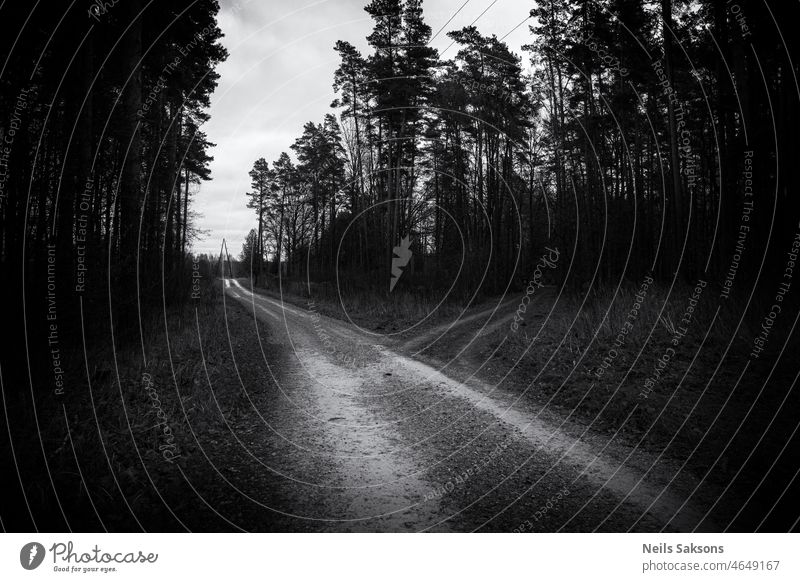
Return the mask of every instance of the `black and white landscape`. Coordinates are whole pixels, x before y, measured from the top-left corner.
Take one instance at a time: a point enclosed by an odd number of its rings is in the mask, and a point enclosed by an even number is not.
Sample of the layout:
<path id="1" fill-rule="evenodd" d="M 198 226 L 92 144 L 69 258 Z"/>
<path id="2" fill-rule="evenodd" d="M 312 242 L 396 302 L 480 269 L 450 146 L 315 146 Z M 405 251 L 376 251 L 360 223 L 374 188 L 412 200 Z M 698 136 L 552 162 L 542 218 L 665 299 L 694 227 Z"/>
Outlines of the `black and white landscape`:
<path id="1" fill-rule="evenodd" d="M 79 0 L 72 3 L 0 2 L 0 264 L 2 297 L 0 526 L 4 531 L 553 532 L 785 532 L 798 530 L 800 281 L 800 78 L 796 1 L 760 0 L 300 0 Z"/>

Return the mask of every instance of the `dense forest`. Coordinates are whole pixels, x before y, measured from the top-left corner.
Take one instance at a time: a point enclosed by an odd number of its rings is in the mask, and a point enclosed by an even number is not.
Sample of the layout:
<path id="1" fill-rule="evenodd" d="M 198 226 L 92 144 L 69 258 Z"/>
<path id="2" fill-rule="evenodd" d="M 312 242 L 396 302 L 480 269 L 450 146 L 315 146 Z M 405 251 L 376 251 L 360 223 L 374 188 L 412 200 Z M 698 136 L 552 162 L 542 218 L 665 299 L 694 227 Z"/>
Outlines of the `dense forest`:
<path id="1" fill-rule="evenodd" d="M 211 146 L 202 129 L 219 76 L 215 69 L 227 56 L 217 23 L 217 0 L 129 0 L 64 4 L 5 2 L 0 7 L 3 55 L 0 78 L 0 271 L 4 276 L 1 299 L 7 308 L 2 322 L 5 348 L 0 359 L 0 384 L 3 400 L 2 485 L 8 500 L 3 509 L 3 527 L 63 529 L 71 527 L 61 505 L 74 494 L 73 470 L 58 444 L 67 435 L 85 455 L 83 468 L 92 476 L 87 482 L 111 490 L 115 479 L 104 484 L 88 458 L 105 459 L 112 434 L 121 434 L 106 406 L 138 406 L 113 399 L 112 375 L 136 401 L 144 367 L 162 343 L 151 341 L 159 317 L 173 317 L 190 299 L 200 265 L 191 248 L 199 234 L 192 203 L 201 182 L 210 179 Z M 87 516 L 77 501 L 71 508 L 73 525 Z M 127 350 L 141 345 L 140 360 L 127 366 Z M 89 428 L 90 414 L 105 425 Z"/>
<path id="2" fill-rule="evenodd" d="M 0 211 L 0 267 L 8 280 L 2 291 L 7 304 L 25 296 L 30 312 L 47 316 L 28 318 L 26 331 L 36 339 L 45 332 L 63 345 L 79 347 L 81 314 L 93 313 L 87 321 L 90 342 L 105 343 L 110 322 L 115 322 L 118 336 L 134 333 L 143 310 L 183 297 L 191 284 L 191 243 L 195 235 L 191 202 L 200 181 L 209 179 L 210 146 L 201 129 L 218 76 L 214 69 L 226 56 L 215 19 L 219 6 L 215 0 L 148 2 L 128 0 L 118 3 L 78 4 L 62 12 L 15 2 L 2 7 L 4 52 L 7 56 L 0 77 L 0 109 L 8 114 L 0 118 L 0 137 L 4 145 L 2 163 L 2 207 Z M 14 310 L 3 324 L 16 337 L 24 337 L 22 312 Z M 92 331 L 105 331 L 102 340 Z M 12 358 L 23 355 L 22 345 Z"/>
<path id="3" fill-rule="evenodd" d="M 627 0 L 536 2 L 524 24 L 530 28 L 530 42 L 518 56 L 498 36 L 481 34 L 475 25 L 450 33 L 452 52 L 440 55 L 428 45 L 434 35 L 425 22 L 421 0 L 374 0 L 365 8 L 375 22 L 366 56 L 345 40 L 335 44 L 341 62 L 333 80 L 337 97 L 323 121 L 307 123 L 290 150 L 270 164 L 263 157 L 253 164 L 248 204 L 259 216 L 241 254 L 257 280 L 281 264 L 283 276 L 344 281 L 384 291 L 395 245 L 408 235 L 415 254 L 405 285 L 450 286 L 493 293 L 522 285 L 547 245 L 558 248 L 571 262 L 561 273 L 573 289 L 617 284 L 621 279 L 640 280 L 650 272 L 662 281 L 712 279 L 728 290 L 734 283 L 782 261 L 798 224 L 797 177 L 786 164 L 800 153 L 797 133 L 779 129 L 798 125 L 796 39 L 775 35 L 776 23 L 796 20 L 798 8 L 791 3 L 726 2 L 721 0 L 640 2 Z"/>
<path id="4" fill-rule="evenodd" d="M 658 449 L 726 487 L 734 486 L 759 504 L 789 502 L 797 465 L 786 461 L 796 436 L 796 365 L 797 283 L 793 283 L 800 247 L 798 38 L 784 33 L 800 20 L 800 2 L 742 0 L 520 0 L 520 18 L 491 33 L 478 20 L 457 31 L 428 25 L 422 0 L 371 0 L 367 5 L 369 37 L 335 42 L 329 111 L 303 124 L 279 155 L 237 160 L 251 187 L 227 193 L 256 214 L 241 250 L 202 231 L 195 201 L 211 174 L 215 146 L 206 133 L 221 64 L 227 59 L 217 0 L 90 0 L 54 8 L 46 3 L 0 2 L 0 264 L 5 348 L 0 354 L 1 529 L 146 531 L 271 529 L 279 518 L 231 493 L 222 466 L 287 512 L 304 507 L 304 491 L 265 463 L 261 474 L 237 435 L 262 447 L 258 458 L 310 467 L 321 512 L 338 493 L 323 462 L 285 447 L 262 412 L 294 431 L 301 403 L 318 398 L 320 424 L 298 436 L 332 445 L 330 458 L 349 459 L 347 417 L 362 427 L 394 427 L 399 416 L 415 419 L 440 387 L 441 370 L 414 381 L 429 359 L 454 362 L 449 379 L 470 375 L 564 416 Z M 475 418 L 454 387 L 442 402 L 475 428 L 432 447 L 430 459 L 450 458 L 454 443 L 500 423 Z M 337 469 L 362 499 L 363 471 L 395 437 L 366 453 L 363 466 Z M 410 424 L 407 467 L 423 466 L 411 452 L 428 438 Z M 347 415 L 330 404 L 351 388 L 358 397 Z M 320 370 L 336 386 L 322 395 L 308 371 Z M 335 520 L 346 521 L 358 500 L 344 497 Z M 221 250 L 215 258 L 195 252 L 204 237 Z M 548 286 L 522 321 L 534 286 Z M 421 401 L 393 402 L 413 384 Z M 522 29 L 528 42 L 511 48 L 505 39 Z M 289 309 L 272 292 L 287 282 Z M 448 432 L 437 415 L 422 429 Z M 373 464 L 382 480 L 389 456 Z M 291 356 L 317 364 L 301 370 Z M 747 506 L 725 498 L 725 510 Z M 486 482 L 507 471 L 485 470 Z"/>

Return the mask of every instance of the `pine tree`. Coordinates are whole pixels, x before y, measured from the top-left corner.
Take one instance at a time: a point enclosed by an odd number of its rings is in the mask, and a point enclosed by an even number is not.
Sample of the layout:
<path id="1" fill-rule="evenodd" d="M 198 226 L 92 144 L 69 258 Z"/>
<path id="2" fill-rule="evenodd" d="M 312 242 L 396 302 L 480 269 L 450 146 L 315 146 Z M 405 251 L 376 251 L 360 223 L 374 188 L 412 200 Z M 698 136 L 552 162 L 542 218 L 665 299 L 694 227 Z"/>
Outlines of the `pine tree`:
<path id="1" fill-rule="evenodd" d="M 257 239 L 255 247 L 255 258 L 254 271 L 256 275 L 256 283 L 263 281 L 264 271 L 265 244 L 264 239 L 264 226 L 266 218 L 267 204 L 273 177 L 268 164 L 263 157 L 255 161 L 250 174 L 252 191 L 247 193 L 249 199 L 247 204 L 248 208 L 255 209 L 258 223 L 257 228 Z"/>

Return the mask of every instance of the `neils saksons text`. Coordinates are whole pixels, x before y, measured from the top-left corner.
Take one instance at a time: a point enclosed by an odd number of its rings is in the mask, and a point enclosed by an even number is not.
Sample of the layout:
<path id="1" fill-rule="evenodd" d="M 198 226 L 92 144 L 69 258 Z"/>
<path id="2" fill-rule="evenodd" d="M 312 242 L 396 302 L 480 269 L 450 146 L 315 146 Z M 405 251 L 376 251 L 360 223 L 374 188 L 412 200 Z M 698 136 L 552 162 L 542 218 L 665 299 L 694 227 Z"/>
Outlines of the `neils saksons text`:
<path id="1" fill-rule="evenodd" d="M 643 553 L 684 553 L 716 553 L 720 554 L 724 553 L 724 547 L 713 545 L 678 544 L 674 546 L 666 543 L 661 543 L 657 544 L 643 544 Z"/>

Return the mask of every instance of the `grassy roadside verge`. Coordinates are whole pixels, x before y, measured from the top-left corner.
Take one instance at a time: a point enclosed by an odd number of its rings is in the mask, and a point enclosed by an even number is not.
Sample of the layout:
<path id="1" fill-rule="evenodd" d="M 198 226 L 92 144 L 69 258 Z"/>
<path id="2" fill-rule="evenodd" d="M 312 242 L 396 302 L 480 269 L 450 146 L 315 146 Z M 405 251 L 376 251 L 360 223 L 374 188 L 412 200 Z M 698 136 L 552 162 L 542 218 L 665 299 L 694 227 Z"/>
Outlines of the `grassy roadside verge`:
<path id="1" fill-rule="evenodd" d="M 780 522 L 780 510 L 772 506 L 794 479 L 797 465 L 788 461 L 791 450 L 797 450 L 796 411 L 800 405 L 800 394 L 794 389 L 798 341 L 789 335 L 798 307 L 785 302 L 784 313 L 790 314 L 773 324 L 770 343 L 757 359 L 751 355 L 770 304 L 754 301 L 743 317 L 744 306 L 720 302 L 710 282 L 707 287 L 685 286 L 674 288 L 669 296 L 663 287 L 650 286 L 642 300 L 640 287 L 625 289 L 622 293 L 600 292 L 582 307 L 580 299 L 567 297 L 562 309 L 557 308 L 539 333 L 509 334 L 499 353 L 510 362 L 517 362 L 505 385 L 541 405 L 553 406 L 572 419 L 676 461 L 688 471 L 734 496 L 729 503 L 759 506 L 753 515 L 765 516 L 767 526 L 739 521 L 735 527 L 747 531 L 759 526 L 784 530 L 791 525 Z M 486 343 L 477 359 L 487 358 L 503 339 L 499 331 Z"/>
<path id="2" fill-rule="evenodd" d="M 32 507 L 37 529 L 87 531 L 166 531 L 231 529 L 230 523 L 203 501 L 218 497 L 225 488 L 214 471 L 230 458 L 230 427 L 250 412 L 253 393 L 268 399 L 271 381 L 263 362 L 278 352 L 268 329 L 236 302 L 229 302 L 224 310 L 219 282 L 204 286 L 199 299 L 171 307 L 143 322 L 144 340 L 112 350 L 111 343 L 89 351 L 64 354 L 66 389 L 64 398 L 56 399 L 43 382 L 34 381 L 33 402 L 23 398 L 7 403 L 8 427 L 16 452 L 2 451 L 10 470 L 15 465 L 25 486 L 23 500 L 15 470 L 5 472 L 3 488 L 20 496 L 13 514 L 2 515 L 5 528 L 12 530 L 34 530 L 26 505 Z M 253 340 L 258 332 L 262 342 Z"/>

